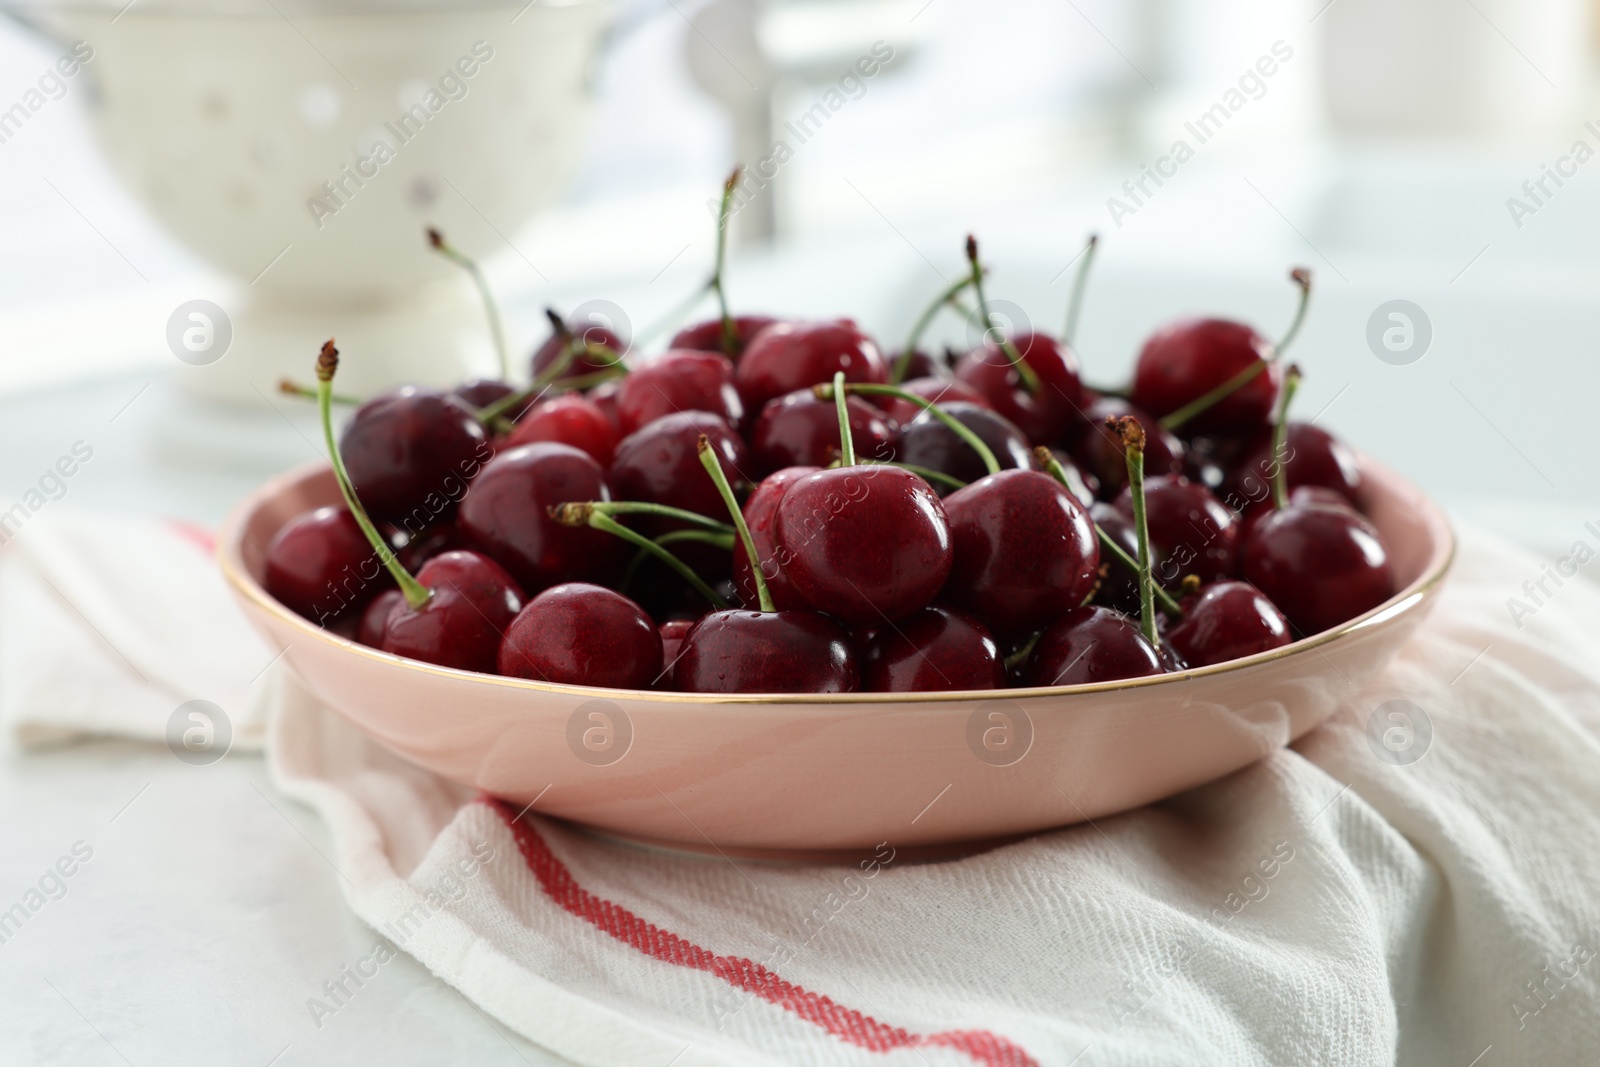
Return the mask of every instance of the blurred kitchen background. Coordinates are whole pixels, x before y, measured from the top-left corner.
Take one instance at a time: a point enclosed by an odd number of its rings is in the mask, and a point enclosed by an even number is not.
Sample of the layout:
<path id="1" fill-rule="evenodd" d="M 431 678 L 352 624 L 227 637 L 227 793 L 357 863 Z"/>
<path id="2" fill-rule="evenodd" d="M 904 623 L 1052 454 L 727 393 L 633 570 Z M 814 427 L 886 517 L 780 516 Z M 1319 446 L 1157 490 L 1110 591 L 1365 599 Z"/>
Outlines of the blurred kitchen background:
<path id="1" fill-rule="evenodd" d="M 642 331 L 703 281 L 712 262 L 712 197 L 736 159 L 756 170 L 737 216 L 729 288 L 738 310 L 856 318 L 893 349 L 928 298 L 960 271 L 963 235 L 976 232 L 993 271 L 990 296 L 1058 331 L 1075 260 L 1090 231 L 1103 239 L 1077 341 L 1089 382 L 1121 381 L 1145 335 L 1174 315 L 1208 313 L 1246 319 L 1274 337 L 1293 310 L 1287 269 L 1304 263 L 1317 277 L 1311 318 L 1292 355 L 1308 374 L 1297 409 L 1416 478 L 1459 512 L 1536 544 L 1567 545 L 1600 510 L 1589 417 L 1600 389 L 1594 332 L 1600 298 L 1600 3 L 1590 0 L 640 0 L 453 5 L 402 0 L 4 0 L 0 62 L 0 496 L 15 500 L 78 438 L 96 451 L 68 488 L 74 506 L 137 509 L 211 522 L 260 477 L 320 455 L 309 407 L 274 391 L 285 366 L 308 378 L 317 337 L 338 334 L 355 385 L 494 371 L 470 289 L 422 241 L 428 223 L 483 260 L 505 307 L 518 374 L 545 331 L 542 308 L 592 305 Z M 222 357 L 195 367 L 174 353 L 173 313 L 196 299 L 223 309 L 231 337 Z M 395 155 L 361 184 L 345 178 L 382 140 Z M 384 126 L 421 101 L 427 118 L 402 140 Z M 94 53 L 69 76 L 48 77 L 79 39 Z M 940 339 L 961 345 L 968 327 L 949 318 Z"/>

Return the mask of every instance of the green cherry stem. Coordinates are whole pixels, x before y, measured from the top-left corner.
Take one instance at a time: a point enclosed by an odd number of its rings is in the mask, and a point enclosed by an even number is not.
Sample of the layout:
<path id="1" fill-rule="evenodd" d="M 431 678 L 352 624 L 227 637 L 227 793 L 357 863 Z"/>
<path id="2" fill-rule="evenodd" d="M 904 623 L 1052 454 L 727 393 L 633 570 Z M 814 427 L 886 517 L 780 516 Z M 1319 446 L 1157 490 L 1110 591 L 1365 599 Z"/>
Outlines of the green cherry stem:
<path id="1" fill-rule="evenodd" d="M 509 357 L 498 307 L 483 273 L 475 261 L 449 244 L 439 230 L 431 227 L 427 229 L 427 237 L 432 248 L 468 272 L 476 285 L 483 301 L 490 331 L 499 362 L 501 380 L 508 380 L 510 371 Z"/>
<path id="2" fill-rule="evenodd" d="M 318 389 L 303 385 L 287 378 L 282 378 L 279 383 L 278 390 L 282 394 L 315 401 L 319 396 Z M 334 392 L 331 395 L 331 403 L 343 406 L 358 406 L 363 402 L 354 397 Z"/>
<path id="3" fill-rule="evenodd" d="M 1153 647 L 1159 647 L 1154 610 L 1153 581 L 1149 537 L 1144 492 L 1144 431 L 1136 419 L 1125 416 L 1108 421 L 1121 433 L 1124 443 L 1134 524 L 1136 529 L 1138 554 L 1137 569 L 1140 597 L 1140 624 L 1143 635 Z"/>
<path id="4" fill-rule="evenodd" d="M 719 342 L 724 354 L 732 358 L 736 345 L 734 326 L 723 286 L 727 236 L 733 197 L 743 170 L 742 165 L 736 166 L 724 183 L 718 211 L 714 270 L 711 276 L 676 307 L 635 337 L 635 348 L 642 349 L 689 314 L 701 301 L 707 293 L 715 293 L 719 303 Z"/>
<path id="5" fill-rule="evenodd" d="M 903 349 L 892 370 L 891 384 L 899 385 L 904 381 L 909 371 L 911 360 L 923 335 L 941 308 L 958 306 L 957 298 L 963 290 L 972 285 L 972 277 L 968 275 L 951 284 L 936 297 L 922 312 L 914 324 Z"/>
<path id="6" fill-rule="evenodd" d="M 560 504 L 550 508 L 551 515 L 564 525 L 579 526 L 587 524 L 591 515 L 598 512 L 607 516 L 628 515 L 650 515 L 676 520 L 715 534 L 730 536 L 735 532 L 734 527 L 715 519 L 693 512 L 655 503 L 640 501 L 593 501 Z"/>
<path id="7" fill-rule="evenodd" d="M 840 451 L 840 465 L 848 467 L 856 464 L 847 400 L 845 375 L 842 370 L 835 372 L 832 389 L 839 426 L 841 442 Z"/>
<path id="8" fill-rule="evenodd" d="M 1289 327 L 1268 358 L 1258 359 L 1218 386 L 1161 418 L 1158 423 L 1165 429 L 1175 430 L 1191 419 L 1242 388 L 1279 359 L 1298 334 L 1307 312 L 1311 287 L 1311 275 L 1309 269 L 1298 267 L 1290 271 L 1290 279 L 1299 289 L 1297 309 Z"/>
<path id="9" fill-rule="evenodd" d="M 715 450 L 702 434 L 698 439 L 697 448 L 700 461 L 714 482 L 728 509 L 750 565 L 751 574 L 757 593 L 759 611 L 772 614 L 776 608 L 762 571 L 761 561 L 745 518 L 723 470 Z"/>
<path id="10" fill-rule="evenodd" d="M 1073 344 L 1080 315 L 1086 283 L 1098 244 L 1098 234 L 1090 234 L 1085 247 L 1079 258 L 1079 265 L 1072 286 L 1066 311 L 1066 316 L 1062 334 L 1062 343 L 1069 347 Z"/>
<path id="11" fill-rule="evenodd" d="M 1273 480 L 1274 508 L 1280 510 L 1288 506 L 1289 500 L 1285 454 L 1286 448 L 1288 424 L 1287 415 L 1290 404 L 1302 378 L 1302 374 L 1297 366 L 1291 365 L 1287 370 L 1275 417 L 1272 444 L 1272 456 L 1276 467 Z"/>
<path id="12" fill-rule="evenodd" d="M 989 474 L 998 473 L 1000 469 L 997 459 L 987 445 L 969 428 L 932 402 L 896 386 L 865 383 L 847 383 L 842 387 L 847 394 L 870 396 L 893 396 L 911 403 L 935 417 L 978 453 Z M 831 384 L 820 384 L 813 387 L 813 394 L 823 400 L 833 399 L 836 387 Z"/>
<path id="13" fill-rule="evenodd" d="M 391 573 L 410 607 L 415 610 L 427 605 L 432 595 L 431 591 L 415 579 L 397 559 L 392 549 L 375 527 L 359 500 L 347 472 L 333 432 L 331 415 L 332 381 L 338 367 L 338 352 L 331 338 L 323 347 L 316 365 L 319 413 L 325 442 L 339 488 L 352 515 L 384 565 Z"/>
<path id="14" fill-rule="evenodd" d="M 1139 566 L 1137 559 L 1131 555 L 1091 518 L 1100 546 L 1131 571 L 1138 573 Z M 1041 446 L 1035 449 L 1035 457 L 1044 469 L 1076 495 L 1069 474 L 1048 448 Z M 1159 585 L 1154 585 L 1152 591 L 1156 605 L 1171 618 L 1182 618 L 1182 611 L 1178 601 Z"/>
<path id="15" fill-rule="evenodd" d="M 735 329 L 725 290 L 724 277 L 728 229 L 732 199 L 742 173 L 742 165 L 736 165 L 724 183 L 718 214 L 716 251 L 713 274 L 708 286 L 715 292 L 718 301 L 721 324 L 721 341 L 723 353 L 732 358 L 736 349 Z"/>
<path id="16" fill-rule="evenodd" d="M 481 423 L 489 425 L 526 403 L 537 400 L 550 388 L 560 383 L 575 387 L 574 383 L 601 376 L 618 377 L 627 374 L 621 356 L 608 346 L 589 342 L 573 335 L 559 314 L 552 309 L 547 309 L 546 313 L 559 334 L 567 339 L 558 357 L 535 377 L 528 387 L 497 400 L 479 411 L 478 416 Z M 567 380 L 562 377 L 571 367 L 581 350 L 588 356 L 600 358 L 608 364 L 605 370 Z"/>
<path id="17" fill-rule="evenodd" d="M 650 539 L 618 522 L 596 506 L 584 504 L 564 504 L 550 508 L 551 516 L 564 525 L 573 526 L 586 526 L 614 535 L 653 555 L 671 568 L 719 611 L 729 607 L 728 603 L 705 583 L 696 573 L 668 550 Z"/>
<path id="18" fill-rule="evenodd" d="M 1011 363 L 1025 391 L 1030 395 L 1037 395 L 1041 384 L 1035 371 L 1027 364 L 1014 344 L 995 324 L 989 310 L 989 305 L 983 287 L 983 271 L 978 256 L 978 248 L 975 236 L 968 234 L 966 249 L 971 275 L 971 280 L 978 304 L 978 313 L 984 326 L 986 335 L 991 334 L 999 338 L 999 345 Z"/>

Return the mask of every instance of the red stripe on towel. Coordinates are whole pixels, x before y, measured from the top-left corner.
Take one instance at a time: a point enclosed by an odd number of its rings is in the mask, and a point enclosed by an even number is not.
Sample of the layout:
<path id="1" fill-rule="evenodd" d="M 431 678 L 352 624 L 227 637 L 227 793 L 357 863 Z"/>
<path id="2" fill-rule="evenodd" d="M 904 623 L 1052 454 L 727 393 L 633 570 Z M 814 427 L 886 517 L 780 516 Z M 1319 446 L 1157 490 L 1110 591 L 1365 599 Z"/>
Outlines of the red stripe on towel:
<path id="1" fill-rule="evenodd" d="M 988 1031 L 968 1030 L 919 1035 L 882 1022 L 786 980 L 756 962 L 741 957 L 716 954 L 584 889 L 532 826 L 503 801 L 486 799 L 510 828 L 529 867 L 551 899 L 569 913 L 656 960 L 709 973 L 817 1025 L 830 1034 L 868 1051 L 885 1052 L 902 1048 L 947 1047 L 964 1053 L 986 1067 L 1038 1067 L 1037 1061 L 1017 1045 Z"/>

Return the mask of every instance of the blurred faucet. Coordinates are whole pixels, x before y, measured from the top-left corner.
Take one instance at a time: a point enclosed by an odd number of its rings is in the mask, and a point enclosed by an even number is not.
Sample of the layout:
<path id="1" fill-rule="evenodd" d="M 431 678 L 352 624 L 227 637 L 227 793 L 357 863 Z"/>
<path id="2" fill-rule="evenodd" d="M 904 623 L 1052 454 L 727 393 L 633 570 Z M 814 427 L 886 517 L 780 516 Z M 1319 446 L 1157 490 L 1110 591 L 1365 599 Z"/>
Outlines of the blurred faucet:
<path id="1" fill-rule="evenodd" d="M 733 124 L 735 155 L 747 168 L 772 155 L 776 137 L 774 107 L 786 85 L 831 82 L 871 51 L 875 42 L 892 38 L 895 67 L 911 55 L 922 32 L 915 18 L 926 0 L 712 0 L 693 16 L 686 40 L 687 61 L 695 83 L 721 104 Z M 765 181 L 762 187 L 741 204 L 735 236 L 743 243 L 767 242 L 777 235 L 777 200 L 784 185 L 780 174 Z"/>

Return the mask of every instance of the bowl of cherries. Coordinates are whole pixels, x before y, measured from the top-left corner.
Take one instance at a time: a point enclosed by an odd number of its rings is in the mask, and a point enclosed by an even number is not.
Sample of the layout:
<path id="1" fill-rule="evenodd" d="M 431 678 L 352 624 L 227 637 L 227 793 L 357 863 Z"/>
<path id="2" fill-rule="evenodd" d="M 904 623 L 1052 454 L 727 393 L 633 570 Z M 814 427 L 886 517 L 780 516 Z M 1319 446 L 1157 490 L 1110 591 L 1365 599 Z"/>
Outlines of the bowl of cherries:
<path id="1" fill-rule="evenodd" d="M 1278 342 L 1223 318 L 1176 321 L 1150 336 L 1124 389 L 1085 386 L 1069 338 L 1090 255 L 1084 257 L 1063 337 L 989 329 L 974 351 L 929 355 L 918 341 L 941 307 L 988 317 L 984 269 L 969 237 L 969 274 L 932 302 L 903 349 L 890 355 L 850 320 L 810 321 L 731 313 L 722 286 L 723 215 L 716 272 L 704 287 L 720 311 L 646 356 L 601 328 L 552 316 L 552 336 L 533 353 L 530 385 L 479 379 L 446 393 L 407 385 L 359 403 L 335 391 L 339 354 L 331 340 L 316 359 L 316 386 L 284 386 L 319 403 L 330 460 L 268 482 L 237 508 L 219 542 L 222 567 L 244 609 L 309 690 L 390 750 L 451 780 L 611 836 L 676 849 L 827 859 L 882 845 L 947 853 L 1128 809 L 1229 774 L 1310 731 L 1379 671 L 1426 615 L 1451 565 L 1454 538 L 1442 513 L 1415 486 L 1289 411 L 1301 372 L 1283 357 L 1304 316 L 1310 275 L 1292 271 L 1300 303 Z M 434 249 L 477 271 L 435 232 Z M 354 404 L 336 435 L 333 410 Z"/>

